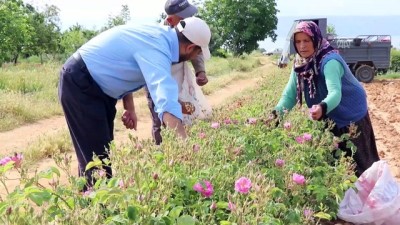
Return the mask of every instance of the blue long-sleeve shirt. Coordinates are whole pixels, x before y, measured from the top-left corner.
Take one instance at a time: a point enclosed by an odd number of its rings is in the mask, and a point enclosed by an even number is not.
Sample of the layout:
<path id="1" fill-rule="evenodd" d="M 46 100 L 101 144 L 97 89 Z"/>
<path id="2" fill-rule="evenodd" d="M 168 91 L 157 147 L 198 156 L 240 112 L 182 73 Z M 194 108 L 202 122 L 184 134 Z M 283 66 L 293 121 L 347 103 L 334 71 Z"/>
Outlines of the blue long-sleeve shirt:
<path id="1" fill-rule="evenodd" d="M 182 120 L 181 106 L 178 102 L 178 87 L 176 82 L 171 75 L 171 63 L 179 61 L 179 45 L 177 35 L 174 29 L 167 26 L 153 25 L 124 25 L 115 27 L 100 34 L 83 45 L 78 51 L 82 57 L 90 73 L 103 92 L 113 98 L 120 99 L 128 93 L 137 91 L 144 86 L 147 86 L 155 105 L 155 110 L 158 114 L 161 121 L 164 112 L 168 112 Z"/>

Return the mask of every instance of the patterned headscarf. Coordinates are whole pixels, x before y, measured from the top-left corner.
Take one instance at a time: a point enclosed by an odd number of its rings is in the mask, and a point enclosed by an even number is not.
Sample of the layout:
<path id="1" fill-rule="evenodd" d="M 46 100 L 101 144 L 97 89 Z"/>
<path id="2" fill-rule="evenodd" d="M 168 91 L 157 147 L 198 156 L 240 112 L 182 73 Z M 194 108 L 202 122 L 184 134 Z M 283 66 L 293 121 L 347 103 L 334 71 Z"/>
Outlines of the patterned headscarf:
<path id="1" fill-rule="evenodd" d="M 302 105 L 302 96 L 304 81 L 307 81 L 309 86 L 309 92 L 310 98 L 314 98 L 316 91 L 316 83 L 314 79 L 316 79 L 320 68 L 322 59 L 329 53 L 333 52 L 337 52 L 329 43 L 326 39 L 322 37 L 320 29 L 317 24 L 311 21 L 300 21 L 297 25 L 293 34 L 293 40 L 296 33 L 302 32 L 306 34 L 311 37 L 313 43 L 314 49 L 314 53 L 311 57 L 307 58 L 301 57 L 296 46 L 295 41 L 293 42 L 296 53 L 294 64 L 294 70 L 297 75 L 297 101 Z"/>

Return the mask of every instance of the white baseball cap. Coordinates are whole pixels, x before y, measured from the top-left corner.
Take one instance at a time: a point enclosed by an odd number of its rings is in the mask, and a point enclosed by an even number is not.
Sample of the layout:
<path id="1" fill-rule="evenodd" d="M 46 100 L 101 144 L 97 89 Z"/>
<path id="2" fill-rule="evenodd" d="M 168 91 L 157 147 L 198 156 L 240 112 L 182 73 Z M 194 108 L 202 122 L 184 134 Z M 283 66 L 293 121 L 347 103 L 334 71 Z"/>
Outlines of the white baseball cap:
<path id="1" fill-rule="evenodd" d="M 209 27 L 206 23 L 206 22 L 199 18 L 195 17 L 188 17 L 190 18 L 186 18 L 179 23 L 178 23 L 177 27 L 178 31 L 182 33 L 186 38 L 194 44 L 201 47 L 203 56 L 205 60 L 208 60 L 211 56 L 208 44 L 209 45 L 211 37 L 211 32 Z M 184 21 L 184 23 L 181 22 Z"/>

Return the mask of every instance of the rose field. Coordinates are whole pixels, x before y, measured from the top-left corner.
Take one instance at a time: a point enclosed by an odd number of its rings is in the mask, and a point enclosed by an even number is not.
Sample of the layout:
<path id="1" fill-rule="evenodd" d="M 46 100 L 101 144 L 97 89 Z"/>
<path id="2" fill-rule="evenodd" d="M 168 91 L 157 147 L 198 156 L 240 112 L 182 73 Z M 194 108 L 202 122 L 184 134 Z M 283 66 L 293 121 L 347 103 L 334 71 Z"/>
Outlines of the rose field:
<path id="1" fill-rule="evenodd" d="M 76 160 L 69 143 L 69 151 L 60 151 L 52 156 L 52 162 L 36 170 L 27 153 L 17 154 L 6 153 L 0 163 L 0 188 L 2 193 L 0 203 L 0 220 L 2 224 L 175 224 L 183 225 L 200 224 L 219 224 L 223 225 L 238 224 L 335 224 L 339 205 L 346 191 L 353 186 L 356 179 L 353 172 L 351 159 L 343 157 L 337 147 L 338 140 L 328 131 L 330 124 L 309 120 L 309 110 L 304 106 L 285 113 L 280 120 L 271 119 L 270 114 L 278 100 L 287 81 L 289 70 L 274 68 L 267 57 L 251 56 L 261 60 L 261 64 L 248 70 L 240 70 L 247 75 L 232 81 L 242 85 L 254 78 L 258 81 L 245 90 L 237 93 L 215 106 L 212 118 L 197 122 L 187 129 L 190 138 L 184 141 L 179 139 L 169 130 L 163 130 L 164 141 L 161 146 L 155 146 L 149 138 L 145 138 L 132 132 L 123 134 L 123 141 L 117 136 L 110 150 L 110 162 L 114 173 L 112 179 L 106 180 L 104 170 L 96 170 L 97 182 L 93 188 L 83 193 L 79 192 L 86 180 L 76 176 Z M 377 141 L 381 156 L 394 165 L 395 160 L 385 148 L 390 142 L 381 136 L 384 129 L 377 126 Z M 372 113 L 373 122 L 386 119 L 384 111 L 380 111 L 383 115 Z M 379 90 L 366 87 L 368 93 L 374 93 L 374 99 L 380 98 Z M 95 158 L 88 168 L 101 166 L 101 161 Z M 206 97 L 211 101 L 214 95 L 210 94 Z M 383 81 L 376 81 L 373 85 L 380 85 Z M 346 135 L 342 140 L 350 138 Z"/>

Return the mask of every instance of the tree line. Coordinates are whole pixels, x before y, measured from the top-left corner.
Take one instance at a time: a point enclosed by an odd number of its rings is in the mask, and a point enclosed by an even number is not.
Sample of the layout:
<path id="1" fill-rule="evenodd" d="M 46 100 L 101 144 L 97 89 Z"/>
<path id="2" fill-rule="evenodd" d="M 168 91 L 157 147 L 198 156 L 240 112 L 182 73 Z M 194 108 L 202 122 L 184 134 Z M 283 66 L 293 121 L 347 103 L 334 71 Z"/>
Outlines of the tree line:
<path id="1" fill-rule="evenodd" d="M 78 23 L 61 32 L 60 9 L 54 5 L 46 5 L 42 8 L 25 3 L 21 0 L 0 0 L 0 66 L 5 62 L 12 62 L 16 65 L 20 58 L 26 58 L 32 56 L 37 56 L 42 60 L 61 60 L 68 56 L 75 51 L 83 44 L 99 33 L 118 25 L 126 24 L 130 19 L 130 8 L 126 5 L 122 5 L 119 14 L 108 17 L 107 23 L 99 29 L 88 29 Z M 221 50 L 228 51 L 237 56 L 258 49 L 257 42 L 269 37 L 274 41 L 276 38 L 277 12 L 275 0 L 200 0 L 193 3 L 199 7 L 199 16 L 209 24 L 213 34 L 210 47 L 213 54 L 218 54 Z M 160 19 L 165 18 L 166 14 L 161 13 Z"/>

